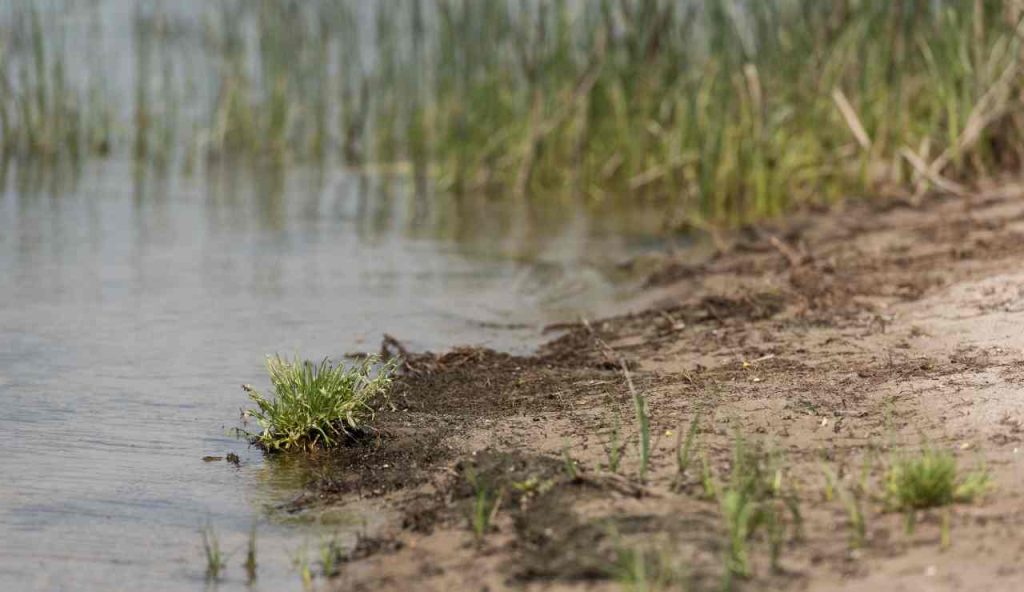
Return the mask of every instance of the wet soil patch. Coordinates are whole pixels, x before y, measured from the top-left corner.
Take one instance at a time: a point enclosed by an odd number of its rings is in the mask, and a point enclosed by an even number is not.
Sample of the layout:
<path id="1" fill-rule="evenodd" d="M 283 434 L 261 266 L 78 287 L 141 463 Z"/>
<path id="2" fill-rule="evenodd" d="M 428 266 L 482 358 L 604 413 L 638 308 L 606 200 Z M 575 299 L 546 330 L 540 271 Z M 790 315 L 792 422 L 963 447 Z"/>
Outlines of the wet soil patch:
<path id="1" fill-rule="evenodd" d="M 401 514 L 398 537 L 410 543 L 386 559 L 366 558 L 370 581 L 397 568 L 429 589 L 526 587 L 530 589 L 608 589 L 620 574 L 624 550 L 650 548 L 654 569 L 665 555 L 682 558 L 700 590 L 718 586 L 729 542 L 720 502 L 704 496 L 703 469 L 728 476 L 735 437 L 768 441 L 786 460 L 800 496 L 808 540 L 786 540 L 778 573 L 768 567 L 766 540 L 753 541 L 754 578 L 737 589 L 791 589 L 796 586 L 831 590 L 869 576 L 881 566 L 901 566 L 901 555 L 938 547 L 938 523 L 924 522 L 914 545 L 900 543 L 901 517 L 882 512 L 872 496 L 862 500 L 871 520 L 866 551 L 853 553 L 847 546 L 849 524 L 843 505 L 825 495 L 822 465 L 828 462 L 848 487 L 866 471 L 865 483 L 881 483 L 883 463 L 866 464 L 899 436 L 904 445 L 917 446 L 923 437 L 964 457 L 982 440 L 973 432 L 946 433 L 947 418 L 970 418 L 972 378 L 981 373 L 1017 386 L 1024 381 L 1019 359 L 1008 360 L 1006 350 L 969 348 L 931 336 L 921 297 L 943 294 L 943 287 L 1006 270 L 1024 255 L 1024 243 L 1014 228 L 1024 205 L 992 200 L 1007 212 L 967 212 L 957 200 L 925 200 L 934 209 L 856 207 L 806 223 L 740 234 L 736 247 L 700 263 L 676 263 L 655 280 L 659 294 L 636 313 L 551 327 L 561 333 L 532 356 L 514 356 L 479 348 L 459 348 L 443 354 L 412 354 L 392 338 L 384 350 L 403 357 L 403 372 L 377 418 L 386 436 L 322 485 L 338 494 L 405 490 L 387 498 Z M 638 485 L 634 405 L 624 378 L 625 366 L 650 409 L 652 460 L 646 483 Z M 502 494 L 496 529 L 480 541 L 470 533 L 469 518 L 479 488 Z M 699 447 L 679 489 L 676 441 L 700 412 Z M 616 475 L 606 469 L 609 443 L 617 423 L 625 446 L 625 467 Z M 1008 413 L 999 428 L 1009 434 L 994 445 L 1013 445 L 1021 422 Z M 987 526 L 964 520 L 965 540 L 983 541 Z M 559 451 L 567 449 L 585 470 L 572 477 Z M 410 467 L 389 481 L 381 466 Z M 959 545 L 957 552 L 980 561 L 989 557 Z M 410 582 L 397 578 L 393 590 Z"/>

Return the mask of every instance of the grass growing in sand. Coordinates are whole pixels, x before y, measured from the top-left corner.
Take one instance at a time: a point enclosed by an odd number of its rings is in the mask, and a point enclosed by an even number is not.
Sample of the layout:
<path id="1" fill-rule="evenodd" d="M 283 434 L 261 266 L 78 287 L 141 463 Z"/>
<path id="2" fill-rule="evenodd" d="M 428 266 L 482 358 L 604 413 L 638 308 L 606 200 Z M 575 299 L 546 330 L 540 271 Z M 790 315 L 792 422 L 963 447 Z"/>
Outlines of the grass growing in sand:
<path id="1" fill-rule="evenodd" d="M 469 518 L 470 526 L 478 543 L 482 542 L 487 533 L 490 532 L 493 522 L 499 510 L 504 496 L 504 489 L 495 495 L 474 473 L 470 473 L 466 476 L 474 490 L 474 499 Z"/>
<path id="2" fill-rule="evenodd" d="M 701 414 L 699 411 L 692 420 L 689 428 L 686 432 L 685 440 L 683 440 L 683 433 L 679 432 L 679 440 L 676 445 L 677 474 L 672 488 L 678 490 L 682 485 L 684 481 L 685 475 L 692 461 L 693 451 L 697 435 L 700 425 Z"/>
<path id="3" fill-rule="evenodd" d="M 686 590 L 691 588 L 688 573 L 668 551 L 657 551 L 640 547 L 623 547 L 616 548 L 616 560 L 610 570 L 610 575 L 616 579 L 624 590 L 632 592 L 650 592 L 674 590 Z"/>
<path id="4" fill-rule="evenodd" d="M 787 485 L 786 472 L 779 457 L 765 451 L 759 446 L 751 446 L 738 437 L 734 443 L 729 480 L 719 489 L 718 499 L 727 532 L 726 556 L 725 565 L 728 576 L 749 577 L 752 573 L 750 554 L 750 543 L 759 533 L 763 533 L 770 546 L 772 568 L 777 569 L 785 536 L 786 526 L 790 526 L 793 532 L 797 532 L 802 521 L 797 498 Z"/>
<path id="5" fill-rule="evenodd" d="M 849 542 L 850 549 L 857 549 L 862 547 L 866 541 L 867 527 L 862 501 L 857 493 L 846 487 L 829 466 L 822 462 L 821 468 L 826 480 L 825 489 L 826 501 L 831 501 L 836 496 L 846 512 L 851 532 Z"/>
<path id="6" fill-rule="evenodd" d="M 991 478 L 986 469 L 979 469 L 960 476 L 955 456 L 950 452 L 927 448 L 915 454 L 902 454 L 895 457 L 886 472 L 885 481 L 887 506 L 892 510 L 906 512 L 908 532 L 913 530 L 918 510 L 947 506 L 956 502 L 969 503 L 992 488 Z"/>
<path id="7" fill-rule="evenodd" d="M 254 443 L 269 451 L 301 449 L 330 448 L 338 445 L 354 430 L 362 428 L 373 413 L 370 403 L 388 392 L 395 367 L 392 363 L 380 363 L 379 358 L 371 357 L 352 367 L 335 364 L 324 358 L 318 365 L 308 361 L 289 361 L 278 356 L 267 358 L 267 367 L 274 392 L 272 396 L 266 397 L 249 386 L 243 386 L 257 407 L 246 412 L 255 419 L 263 430 L 257 434 L 251 434 Z"/>

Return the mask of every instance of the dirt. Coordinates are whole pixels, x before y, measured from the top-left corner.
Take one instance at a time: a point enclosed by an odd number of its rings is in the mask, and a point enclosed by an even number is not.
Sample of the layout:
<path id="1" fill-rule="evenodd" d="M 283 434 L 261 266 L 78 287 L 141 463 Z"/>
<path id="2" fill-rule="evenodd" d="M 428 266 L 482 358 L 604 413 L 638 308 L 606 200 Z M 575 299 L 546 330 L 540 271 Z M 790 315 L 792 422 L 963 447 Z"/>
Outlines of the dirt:
<path id="1" fill-rule="evenodd" d="M 795 216 L 785 225 L 743 229 L 703 260 L 666 259 L 621 316 L 566 325 L 531 357 L 463 347 L 444 354 L 412 354 L 388 337 L 385 351 L 404 357 L 404 372 L 375 417 L 381 436 L 335 454 L 301 505 L 373 503 L 392 518 L 330 583 L 339 590 L 618 590 L 638 556 L 649 577 L 670 589 L 889 590 L 1016 590 L 1024 585 L 1024 479 L 1019 452 L 1024 431 L 1024 193 L 1011 184 L 964 199 L 936 195 L 916 204 L 862 201 Z M 706 484 L 728 481 L 738 439 L 765 450 L 793 507 L 776 538 L 758 531 L 749 540 L 750 575 L 729 577 L 725 559 L 729 543 L 720 501 Z M 884 475 L 894 456 L 926 447 L 952 451 L 963 472 L 984 465 L 996 487 L 973 502 L 919 512 L 913 533 L 905 529 L 905 516 L 887 510 Z M 836 475 L 841 489 L 858 492 L 866 522 L 864 541 L 856 546 L 849 512 L 830 490 L 823 466 Z M 652 460 L 642 480 L 631 382 L 649 406 Z M 470 526 L 482 491 L 496 511 L 482 535 Z M 676 454 L 695 420 L 692 456 L 683 472 Z M 622 464 L 612 471 L 608 450 L 623 440 Z"/>

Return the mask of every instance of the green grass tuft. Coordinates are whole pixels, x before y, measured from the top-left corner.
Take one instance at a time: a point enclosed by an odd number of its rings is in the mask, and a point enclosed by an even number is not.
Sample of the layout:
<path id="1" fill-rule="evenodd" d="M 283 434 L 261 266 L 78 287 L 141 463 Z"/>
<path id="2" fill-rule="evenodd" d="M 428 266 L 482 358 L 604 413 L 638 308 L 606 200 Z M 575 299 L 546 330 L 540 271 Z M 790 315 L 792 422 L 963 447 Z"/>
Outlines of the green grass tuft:
<path id="1" fill-rule="evenodd" d="M 362 364 L 347 368 L 341 364 L 332 364 L 327 358 L 316 364 L 309 361 L 289 361 L 278 356 L 268 357 L 267 366 L 274 392 L 273 397 L 266 397 L 248 386 L 243 386 L 257 407 L 246 412 L 258 422 L 263 431 L 251 435 L 254 443 L 269 451 L 324 448 L 330 448 L 338 445 L 355 430 L 363 428 L 373 413 L 372 401 L 387 394 L 396 365 L 392 363 L 380 363 L 378 358 L 369 357 Z"/>
<path id="2" fill-rule="evenodd" d="M 950 452 L 928 448 L 915 455 L 900 455 L 894 459 L 887 471 L 885 479 L 887 504 L 890 510 L 906 512 L 907 516 L 907 530 L 912 531 L 917 510 L 947 506 L 956 502 L 969 503 L 992 488 L 991 478 L 986 469 L 979 469 L 959 478 L 956 457 Z"/>

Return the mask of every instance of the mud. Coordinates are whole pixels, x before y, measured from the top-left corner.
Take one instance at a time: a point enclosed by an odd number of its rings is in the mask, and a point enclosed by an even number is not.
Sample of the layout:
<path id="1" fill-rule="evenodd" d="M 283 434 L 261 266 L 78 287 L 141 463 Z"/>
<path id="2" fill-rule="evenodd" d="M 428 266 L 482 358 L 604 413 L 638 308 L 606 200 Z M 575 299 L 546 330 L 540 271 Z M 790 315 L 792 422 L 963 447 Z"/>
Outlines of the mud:
<path id="1" fill-rule="evenodd" d="M 498 589 L 619 589 L 631 553 L 643 553 L 644 565 L 675 589 L 930 589 L 1018 589 L 1024 584 L 1020 454 L 1024 407 L 1019 393 L 1024 377 L 1024 196 L 1015 186 L 1001 186 L 965 200 L 936 195 L 917 205 L 863 202 L 838 205 L 831 213 L 805 212 L 783 226 L 747 229 L 724 241 L 717 252 L 699 261 L 667 258 L 624 315 L 553 327 L 559 334 L 530 357 L 462 347 L 443 354 L 413 354 L 388 337 L 385 352 L 404 357 L 404 373 L 375 418 L 383 437 L 334 455 L 302 504 L 343 504 L 369 497 L 395 517 L 375 538 L 393 542 L 360 552 L 332 583 L 337 589 L 405 590 Z M 802 518 L 778 545 L 757 534 L 750 542 L 751 576 L 727 579 L 723 559 L 727 543 L 719 501 L 705 492 L 705 475 L 728 476 L 736 437 L 771 448 L 785 463 L 779 474 L 798 501 Z M 926 445 L 955 452 L 963 468 L 986 464 L 997 486 L 977 503 L 923 513 L 913 534 L 905 533 L 903 517 L 885 510 L 884 469 L 892 454 Z M 822 466 L 828 465 L 847 487 L 863 487 L 866 538 L 858 549 L 850 544 L 851 521 L 842 504 L 829 496 Z M 651 425 L 651 460 L 645 479 L 640 479 L 634 404 L 626 376 L 648 403 Z M 469 517 L 480 486 L 502 499 L 489 532 L 479 540 L 469 527 Z M 693 418 L 699 417 L 694 458 L 682 474 L 677 465 L 678 445 Z M 624 441 L 621 467 L 610 470 L 609 449 Z"/>

